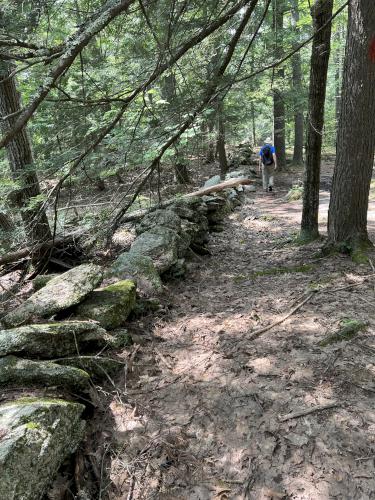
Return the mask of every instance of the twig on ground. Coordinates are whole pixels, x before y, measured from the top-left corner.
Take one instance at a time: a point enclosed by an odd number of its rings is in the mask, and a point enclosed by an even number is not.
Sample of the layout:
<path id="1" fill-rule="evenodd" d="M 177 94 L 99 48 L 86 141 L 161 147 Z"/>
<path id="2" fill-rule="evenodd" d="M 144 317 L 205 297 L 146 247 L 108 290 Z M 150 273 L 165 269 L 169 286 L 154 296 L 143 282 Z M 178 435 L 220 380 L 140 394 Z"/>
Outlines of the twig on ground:
<path id="1" fill-rule="evenodd" d="M 341 403 L 335 402 L 333 403 L 332 403 L 320 405 L 303 410 L 293 412 L 283 416 L 279 416 L 279 420 L 280 422 L 284 422 L 288 420 L 296 418 L 327 409 L 333 408 L 336 407 L 341 406 Z"/>
<path id="2" fill-rule="evenodd" d="M 282 318 L 274 322 L 266 327 L 259 329 L 252 333 L 248 339 L 251 340 L 258 338 L 259 336 L 269 330 L 285 321 L 287 319 L 300 309 L 303 305 L 311 299 L 316 292 L 314 292 L 309 295 L 303 300 L 286 315 Z"/>
<path id="3" fill-rule="evenodd" d="M 352 283 L 352 284 L 341 287 L 340 287 L 333 289 L 328 289 L 325 291 L 334 292 L 344 290 L 354 287 L 360 286 L 364 284 L 368 278 L 373 277 L 375 276 L 375 273 L 374 273 L 364 277 L 364 280 L 359 283 Z M 321 290 L 322 292 L 325 290 Z"/>
<path id="4" fill-rule="evenodd" d="M 137 344 L 134 349 L 132 353 L 129 358 L 129 360 L 127 364 L 127 371 L 132 372 L 133 370 L 133 365 L 135 357 L 137 353 L 141 346 L 140 344 Z"/>

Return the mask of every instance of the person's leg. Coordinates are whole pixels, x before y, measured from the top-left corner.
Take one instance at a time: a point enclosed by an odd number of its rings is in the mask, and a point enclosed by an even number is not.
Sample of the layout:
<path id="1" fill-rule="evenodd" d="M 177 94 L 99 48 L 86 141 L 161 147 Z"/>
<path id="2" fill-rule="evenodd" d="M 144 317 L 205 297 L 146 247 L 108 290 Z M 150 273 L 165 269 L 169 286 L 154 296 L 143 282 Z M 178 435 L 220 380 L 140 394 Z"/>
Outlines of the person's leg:
<path id="1" fill-rule="evenodd" d="M 270 167 L 269 175 L 268 184 L 269 191 L 273 191 L 274 177 L 274 166 Z"/>
<path id="2" fill-rule="evenodd" d="M 263 190 L 267 191 L 268 187 L 268 181 L 269 183 L 268 174 L 268 170 L 266 166 L 264 164 L 262 167 L 262 176 L 263 186 Z"/>

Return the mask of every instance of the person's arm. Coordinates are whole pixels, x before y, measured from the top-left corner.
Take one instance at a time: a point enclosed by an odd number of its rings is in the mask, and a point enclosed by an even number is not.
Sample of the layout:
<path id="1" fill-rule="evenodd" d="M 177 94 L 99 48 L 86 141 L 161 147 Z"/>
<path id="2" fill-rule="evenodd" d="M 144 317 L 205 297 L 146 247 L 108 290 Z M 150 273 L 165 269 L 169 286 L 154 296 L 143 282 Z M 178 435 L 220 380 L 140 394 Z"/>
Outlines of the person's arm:
<path id="1" fill-rule="evenodd" d="M 273 149 L 272 153 L 274 154 L 272 154 L 275 167 L 274 168 L 276 171 L 277 169 L 277 158 L 274 146 L 273 148 Z"/>
<path id="2" fill-rule="evenodd" d="M 261 173 L 262 161 L 262 155 L 260 151 L 259 156 L 258 171 L 259 175 Z"/>

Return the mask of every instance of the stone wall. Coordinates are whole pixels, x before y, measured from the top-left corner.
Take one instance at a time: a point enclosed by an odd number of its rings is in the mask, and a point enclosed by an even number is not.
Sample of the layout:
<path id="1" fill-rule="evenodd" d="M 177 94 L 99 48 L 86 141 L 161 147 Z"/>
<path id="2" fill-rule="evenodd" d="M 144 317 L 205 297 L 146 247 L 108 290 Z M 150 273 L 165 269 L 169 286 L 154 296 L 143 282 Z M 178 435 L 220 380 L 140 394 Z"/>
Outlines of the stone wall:
<path id="1" fill-rule="evenodd" d="M 6 388 L 11 400 L 0 405 L 0 498 L 29 500 L 42 498 L 62 463 L 77 447 L 84 434 L 85 422 L 81 417 L 85 406 L 80 402 L 89 400 L 91 381 L 103 378 L 103 374 L 113 375 L 121 364 L 113 353 L 132 342 L 124 328 L 127 318 L 139 302 L 159 296 L 163 293 L 163 279 L 183 276 L 186 270 L 185 260 L 194 253 L 205 254 L 210 232 L 222 230 L 223 218 L 242 202 L 243 190 L 241 186 L 211 196 L 181 198 L 165 209 L 158 209 L 146 215 L 136 226 L 136 238 L 128 251 L 124 252 L 107 268 L 92 264 L 83 264 L 60 275 L 38 278 L 35 292 L 18 307 L 3 318 L 0 333 L 0 385 Z M 66 395 L 71 393 L 83 396 L 79 403 Z M 69 312 L 69 319 L 50 319 L 67 317 Z M 20 398 L 21 392 L 29 396 Z"/>

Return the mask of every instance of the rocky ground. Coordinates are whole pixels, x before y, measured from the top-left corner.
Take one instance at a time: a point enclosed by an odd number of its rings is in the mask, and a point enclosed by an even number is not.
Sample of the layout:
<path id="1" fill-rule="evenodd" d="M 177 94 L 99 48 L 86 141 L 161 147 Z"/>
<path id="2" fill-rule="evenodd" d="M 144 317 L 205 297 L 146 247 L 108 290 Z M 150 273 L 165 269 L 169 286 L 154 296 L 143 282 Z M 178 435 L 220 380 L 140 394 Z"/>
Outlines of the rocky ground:
<path id="1" fill-rule="evenodd" d="M 285 196 L 292 179 L 287 175 L 280 179 L 275 195 L 248 194 L 245 204 L 234 211 L 224 223 L 224 231 L 213 236 L 208 246 L 212 255 L 194 258 L 185 280 L 168 283 L 165 309 L 129 324 L 136 342 L 131 351 L 124 351 L 125 368 L 119 377 L 102 389 L 104 399 L 92 422 L 92 431 L 98 445 L 96 452 L 103 457 L 102 490 L 113 499 L 182 499 L 186 500 L 225 499 L 375 499 L 374 461 L 375 457 L 375 366 L 374 362 L 375 346 L 375 270 L 372 263 L 357 266 L 344 256 L 322 258 L 318 252 L 322 242 L 300 247 L 294 243 L 299 221 L 300 202 L 286 203 Z M 354 320 L 366 326 L 352 338 L 334 338 L 327 346 L 320 343 Z M 297 306 L 301 306 L 291 316 L 252 340 L 251 334 L 283 318 Z"/>

